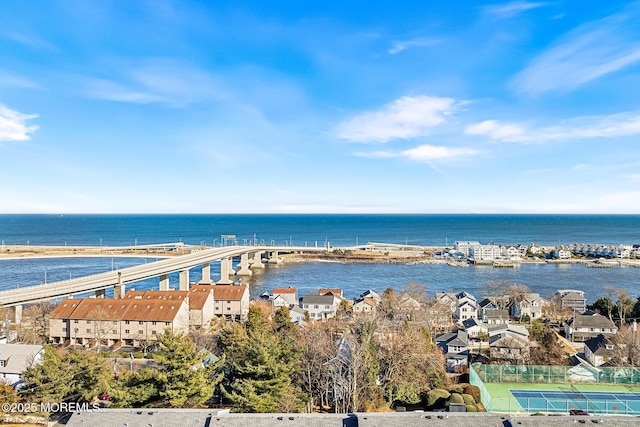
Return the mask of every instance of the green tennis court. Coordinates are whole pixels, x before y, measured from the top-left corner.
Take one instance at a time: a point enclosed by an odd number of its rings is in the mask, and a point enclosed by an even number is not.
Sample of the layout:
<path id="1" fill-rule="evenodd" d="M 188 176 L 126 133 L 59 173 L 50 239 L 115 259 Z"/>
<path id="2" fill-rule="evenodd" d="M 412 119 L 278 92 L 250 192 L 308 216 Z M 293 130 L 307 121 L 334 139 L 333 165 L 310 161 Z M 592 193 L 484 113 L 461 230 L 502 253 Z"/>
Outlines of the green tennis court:
<path id="1" fill-rule="evenodd" d="M 640 387 L 633 387 L 617 385 L 593 384 L 553 384 L 497 383 L 485 383 L 484 386 L 489 396 L 483 395 L 483 402 L 490 412 L 554 412 L 565 413 L 572 409 L 582 410 L 590 413 L 613 414 L 631 414 L 638 415 L 640 411 Z"/>

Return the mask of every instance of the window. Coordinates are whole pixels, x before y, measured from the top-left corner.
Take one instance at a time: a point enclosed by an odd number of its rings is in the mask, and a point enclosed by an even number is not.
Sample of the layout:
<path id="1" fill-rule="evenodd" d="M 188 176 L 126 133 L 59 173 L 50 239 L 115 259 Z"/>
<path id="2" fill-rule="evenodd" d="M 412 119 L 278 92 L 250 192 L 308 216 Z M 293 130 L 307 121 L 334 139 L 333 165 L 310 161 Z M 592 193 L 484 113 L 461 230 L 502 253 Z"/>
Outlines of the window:
<path id="1" fill-rule="evenodd" d="M 156 321 L 152 321 L 152 325 L 156 325 L 158 323 Z"/>
<path id="2" fill-rule="evenodd" d="M 0 367 L 5 367 L 5 360 L 0 360 Z"/>
<path id="3" fill-rule="evenodd" d="M 92 331 L 92 329 L 88 328 L 86 330 L 87 333 L 91 333 Z"/>
<path id="4" fill-rule="evenodd" d="M 227 310 L 230 311 L 231 309 L 231 307 L 227 307 Z"/>
<path id="5" fill-rule="evenodd" d="M 152 335 L 156 335 L 158 333 L 154 330 L 150 333 L 152 333 Z"/>
<path id="6" fill-rule="evenodd" d="M 129 325 L 127 324 L 130 324 L 130 322 L 131 321 L 127 320 L 126 319 L 125 324 Z"/>
<path id="7" fill-rule="evenodd" d="M 64 331 L 62 332 L 65 332 L 67 331 L 67 328 L 65 327 L 64 326 L 62 330 Z"/>
<path id="8" fill-rule="evenodd" d="M 330 309 L 330 305 L 325 305 L 325 309 Z"/>
<path id="9" fill-rule="evenodd" d="M 118 323 L 118 321 L 113 321 L 113 323 L 112 321 L 113 325 L 117 325 Z"/>
<path id="10" fill-rule="evenodd" d="M 139 321 L 139 325 L 144 325 L 144 322 L 143 321 Z"/>
<path id="11" fill-rule="evenodd" d="M 319 308 L 319 305 L 314 305 L 314 308 L 317 309 Z"/>
<path id="12" fill-rule="evenodd" d="M 171 322 L 165 322 L 165 326 L 170 326 L 171 324 Z"/>
<path id="13" fill-rule="evenodd" d="M 129 334 L 130 332 L 130 330 L 129 329 L 125 329 L 125 334 Z"/>
<path id="14" fill-rule="evenodd" d="M 91 320 L 87 320 L 86 322 L 87 324 L 91 324 Z"/>
<path id="15" fill-rule="evenodd" d="M 139 330 L 138 332 L 141 336 L 142 334 L 143 336 L 144 332 L 143 330 Z"/>
<path id="16" fill-rule="evenodd" d="M 79 323 L 79 320 L 74 320 L 74 322 L 75 324 Z"/>
<path id="17" fill-rule="evenodd" d="M 117 329 L 116 331 L 115 329 L 110 332 L 113 334 L 117 334 Z"/>

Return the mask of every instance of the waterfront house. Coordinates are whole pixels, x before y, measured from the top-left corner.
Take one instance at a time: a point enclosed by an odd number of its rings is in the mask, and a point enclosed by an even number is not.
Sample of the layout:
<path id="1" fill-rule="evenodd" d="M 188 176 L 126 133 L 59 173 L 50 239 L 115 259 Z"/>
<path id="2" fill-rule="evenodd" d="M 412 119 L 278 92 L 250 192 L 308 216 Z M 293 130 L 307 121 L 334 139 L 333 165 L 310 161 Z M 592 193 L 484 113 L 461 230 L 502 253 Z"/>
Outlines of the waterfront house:
<path id="1" fill-rule="evenodd" d="M 374 314 L 376 311 L 377 303 L 373 298 L 369 297 L 365 297 L 358 300 L 353 304 L 352 308 L 353 314 Z"/>
<path id="2" fill-rule="evenodd" d="M 469 257 L 477 261 L 480 260 L 493 260 L 501 258 L 501 250 L 500 246 L 492 244 L 488 245 L 483 245 L 471 247 L 469 251 Z"/>
<path id="3" fill-rule="evenodd" d="M 39 345 L 15 344 L 0 344 L 0 380 L 5 384 L 19 388 L 22 382 L 22 374 L 26 369 L 37 365 L 41 363 L 44 352 L 43 346 Z"/>
<path id="4" fill-rule="evenodd" d="M 367 297 L 371 298 L 376 302 L 374 303 L 379 304 L 381 302 L 381 298 L 378 293 L 377 293 L 370 289 L 368 289 L 360 295 L 360 298 L 367 298 Z"/>
<path id="5" fill-rule="evenodd" d="M 291 322 L 299 326 L 304 324 L 305 320 L 305 311 L 301 308 L 297 306 L 295 306 L 289 310 Z"/>
<path id="6" fill-rule="evenodd" d="M 565 336 L 570 340 L 574 342 L 584 342 L 589 339 L 595 337 L 601 334 L 607 337 L 610 337 L 617 333 L 618 329 L 612 321 L 606 317 L 594 312 L 588 309 L 584 314 L 577 314 L 571 319 L 565 322 L 564 326 L 565 330 Z"/>
<path id="7" fill-rule="evenodd" d="M 526 293 L 513 300 L 509 308 L 511 316 L 516 318 L 520 318 L 524 316 L 528 316 L 532 320 L 540 318 L 542 313 L 542 307 L 541 298 L 538 293 Z"/>
<path id="8" fill-rule="evenodd" d="M 280 296 L 284 299 L 289 306 L 297 306 L 299 301 L 298 302 L 297 289 L 295 288 L 289 287 L 287 288 L 279 288 L 273 289 L 271 294 L 273 298 Z"/>
<path id="9" fill-rule="evenodd" d="M 566 246 L 560 245 L 562 246 L 556 246 L 553 253 L 553 257 L 559 259 L 570 259 L 571 257 L 571 250 Z"/>
<path id="10" fill-rule="evenodd" d="M 312 321 L 319 320 L 325 321 L 336 316 L 340 298 L 330 293 L 326 295 L 306 295 L 301 298 L 301 308 L 305 311 L 309 313 L 309 317 Z"/>
<path id="11" fill-rule="evenodd" d="M 587 300 L 584 296 L 584 291 L 569 289 L 564 289 L 556 291 L 556 297 L 560 299 L 561 304 L 561 308 L 570 310 L 574 312 L 582 313 L 586 311 L 586 306 Z"/>
<path id="12" fill-rule="evenodd" d="M 598 334 L 598 335 L 585 341 L 584 353 L 587 361 L 596 367 L 600 366 L 606 363 L 614 357 L 616 352 L 616 346 L 610 338 L 602 334 Z"/>
<path id="13" fill-rule="evenodd" d="M 249 288 L 245 285 L 212 285 L 214 300 L 214 314 L 218 316 L 224 316 L 227 320 L 236 321 L 243 321 L 247 319 L 249 308 Z"/>
<path id="14" fill-rule="evenodd" d="M 343 296 L 343 290 L 339 288 L 320 288 L 318 294 L 321 295 L 325 295 L 330 294 L 335 296 L 339 298 L 340 299 L 344 299 Z"/>
<path id="15" fill-rule="evenodd" d="M 457 330 L 456 331 L 443 334 L 436 336 L 435 340 L 437 345 L 442 351 L 445 357 L 447 370 L 450 372 L 458 372 L 462 369 L 466 368 L 468 364 L 469 344 L 468 335 L 465 331 Z"/>

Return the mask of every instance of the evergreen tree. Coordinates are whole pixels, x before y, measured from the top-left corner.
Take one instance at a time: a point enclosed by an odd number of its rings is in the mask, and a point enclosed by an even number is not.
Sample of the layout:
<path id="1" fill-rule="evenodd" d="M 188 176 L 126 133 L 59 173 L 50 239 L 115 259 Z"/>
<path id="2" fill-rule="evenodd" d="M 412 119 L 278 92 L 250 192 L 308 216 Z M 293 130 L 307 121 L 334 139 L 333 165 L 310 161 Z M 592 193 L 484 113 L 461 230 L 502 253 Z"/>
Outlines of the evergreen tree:
<path id="1" fill-rule="evenodd" d="M 222 380 L 222 375 L 216 372 L 222 361 L 205 367 L 202 362 L 207 355 L 207 351 L 198 351 L 189 337 L 174 333 L 167 329 L 163 335 L 158 336 L 157 341 L 158 352 L 154 358 L 162 367 L 158 370 L 144 369 L 137 373 L 128 372 L 122 375 L 113 391 L 115 404 L 122 407 L 151 406 L 190 407 L 202 407 L 212 398 L 216 385 Z"/>
<path id="2" fill-rule="evenodd" d="M 285 408 L 289 411 L 299 411 L 305 403 L 305 395 L 293 385 L 291 379 L 297 368 L 297 352 L 293 345 L 293 341 L 281 334 L 276 334 L 272 325 L 260 310 L 252 306 L 249 311 L 247 325 L 233 324 L 221 335 L 221 346 L 225 355 L 228 387 L 222 393 L 236 406 L 235 412 L 278 412 Z"/>
<path id="3" fill-rule="evenodd" d="M 49 346 L 45 346 L 44 356 L 41 364 L 29 368 L 23 373 L 22 377 L 26 384 L 22 390 L 24 394 L 40 402 L 56 403 L 72 397 L 77 401 L 89 401 L 107 388 L 111 378 L 111 373 L 103 359 L 92 353 L 76 352 L 76 351 L 61 355 L 53 348 Z"/>

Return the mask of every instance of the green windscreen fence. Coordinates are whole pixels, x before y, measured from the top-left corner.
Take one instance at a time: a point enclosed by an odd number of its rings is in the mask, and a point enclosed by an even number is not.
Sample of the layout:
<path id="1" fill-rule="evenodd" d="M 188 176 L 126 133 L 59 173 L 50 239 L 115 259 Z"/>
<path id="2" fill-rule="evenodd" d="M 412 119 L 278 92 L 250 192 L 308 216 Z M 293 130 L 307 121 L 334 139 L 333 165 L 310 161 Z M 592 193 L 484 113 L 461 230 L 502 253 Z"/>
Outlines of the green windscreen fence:
<path id="1" fill-rule="evenodd" d="M 610 367 L 593 367 L 586 364 L 581 364 L 574 366 L 512 365 L 500 365 L 474 364 L 472 368 L 478 380 L 487 383 L 519 383 L 552 384 L 573 383 L 614 384 L 636 386 L 640 386 L 640 368 Z"/>

